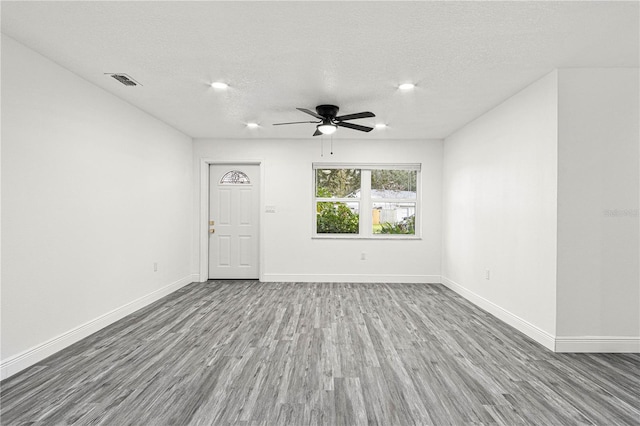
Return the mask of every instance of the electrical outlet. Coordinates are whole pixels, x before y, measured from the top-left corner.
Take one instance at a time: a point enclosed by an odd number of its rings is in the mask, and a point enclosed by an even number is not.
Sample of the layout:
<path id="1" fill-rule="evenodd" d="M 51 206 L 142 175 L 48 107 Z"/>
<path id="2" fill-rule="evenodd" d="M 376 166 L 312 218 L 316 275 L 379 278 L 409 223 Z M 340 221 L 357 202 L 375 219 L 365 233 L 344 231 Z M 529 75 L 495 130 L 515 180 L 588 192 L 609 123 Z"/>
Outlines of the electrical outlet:
<path id="1" fill-rule="evenodd" d="M 158 263 L 156 262 L 153 263 L 154 271 L 155 272 L 159 271 L 158 270 Z"/>
<path id="2" fill-rule="evenodd" d="M 365 252 L 362 252 L 361 255 L 360 259 L 362 260 L 366 260 L 367 257 Z"/>
<path id="3" fill-rule="evenodd" d="M 485 271 L 485 278 L 486 280 L 490 280 L 490 271 L 491 270 L 487 269 Z"/>

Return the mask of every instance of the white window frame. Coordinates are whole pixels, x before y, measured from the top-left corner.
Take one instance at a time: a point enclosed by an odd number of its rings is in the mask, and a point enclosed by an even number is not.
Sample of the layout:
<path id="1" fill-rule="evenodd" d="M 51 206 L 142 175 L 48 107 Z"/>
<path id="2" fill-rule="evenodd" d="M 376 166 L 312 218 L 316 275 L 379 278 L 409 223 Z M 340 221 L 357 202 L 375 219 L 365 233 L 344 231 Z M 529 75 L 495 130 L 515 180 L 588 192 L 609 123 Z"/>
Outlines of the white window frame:
<path id="1" fill-rule="evenodd" d="M 313 206 L 312 211 L 312 239 L 406 239 L 417 240 L 421 239 L 421 164 L 416 163 L 312 163 Z M 395 203 L 406 199 L 371 199 L 371 170 L 409 170 L 416 171 L 416 198 L 409 201 L 415 202 L 415 234 L 374 234 L 372 212 L 374 202 L 384 202 Z M 359 234 L 347 234 L 317 233 L 317 200 L 329 202 L 359 202 Z M 360 198 L 317 198 L 316 183 L 316 173 L 317 169 L 360 169 L 361 179 Z"/>

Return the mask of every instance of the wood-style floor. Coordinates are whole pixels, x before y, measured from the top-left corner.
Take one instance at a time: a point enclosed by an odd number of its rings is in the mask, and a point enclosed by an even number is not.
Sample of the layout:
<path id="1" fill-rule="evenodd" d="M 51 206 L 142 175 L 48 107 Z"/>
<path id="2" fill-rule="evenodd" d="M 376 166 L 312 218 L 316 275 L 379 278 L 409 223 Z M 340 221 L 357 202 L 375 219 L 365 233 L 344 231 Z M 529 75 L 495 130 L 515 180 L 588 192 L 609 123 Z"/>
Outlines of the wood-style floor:
<path id="1" fill-rule="evenodd" d="M 122 320 L 2 383 L 1 425 L 43 424 L 120 425 L 464 425 L 468 424 L 503 425 L 640 425 L 640 354 L 554 354 L 442 286 L 418 284 L 278 283 L 212 281 L 203 284 L 195 283 Z"/>

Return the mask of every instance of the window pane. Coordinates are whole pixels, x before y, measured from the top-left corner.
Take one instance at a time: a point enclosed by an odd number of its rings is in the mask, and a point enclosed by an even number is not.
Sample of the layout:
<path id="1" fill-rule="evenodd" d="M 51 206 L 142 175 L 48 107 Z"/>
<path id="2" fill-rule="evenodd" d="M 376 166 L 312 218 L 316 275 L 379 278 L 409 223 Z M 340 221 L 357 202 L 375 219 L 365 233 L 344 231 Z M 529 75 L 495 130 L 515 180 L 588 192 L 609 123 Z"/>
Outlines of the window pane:
<path id="1" fill-rule="evenodd" d="M 382 203 L 377 203 L 373 203 L 372 219 L 373 227 L 372 232 L 375 234 L 415 234 L 415 220 L 416 204 L 412 202 Z"/>
<path id="2" fill-rule="evenodd" d="M 392 199 L 416 199 L 416 193 L 417 171 L 413 170 L 371 170 L 371 197 L 379 199 L 381 198 Z"/>
<path id="3" fill-rule="evenodd" d="M 233 170 L 226 173 L 220 180 L 220 184 L 251 184 L 249 177 L 242 171 Z"/>
<path id="4" fill-rule="evenodd" d="M 360 198 L 361 174 L 359 169 L 316 169 L 316 197 L 327 198 Z"/>
<path id="5" fill-rule="evenodd" d="M 345 203 L 339 202 L 317 202 L 316 211 L 317 211 L 316 228 L 317 234 L 359 234 L 359 202 L 353 202 Z"/>

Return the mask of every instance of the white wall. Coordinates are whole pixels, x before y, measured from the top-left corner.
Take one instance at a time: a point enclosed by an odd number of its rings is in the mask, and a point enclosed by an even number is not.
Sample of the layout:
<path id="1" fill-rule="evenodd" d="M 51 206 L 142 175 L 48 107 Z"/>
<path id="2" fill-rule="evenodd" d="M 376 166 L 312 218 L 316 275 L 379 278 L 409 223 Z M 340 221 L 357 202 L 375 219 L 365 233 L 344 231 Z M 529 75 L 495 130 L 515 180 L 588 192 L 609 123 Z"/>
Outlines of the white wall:
<path id="1" fill-rule="evenodd" d="M 9 375 L 191 280 L 192 174 L 192 147 L 190 138 L 80 78 L 6 36 L 2 38 L 2 375 Z M 159 270 L 154 273 L 153 262 L 158 262 Z"/>
<path id="2" fill-rule="evenodd" d="M 553 72 L 532 84 L 447 138 L 444 143 L 443 212 L 443 257 L 442 274 L 444 283 L 548 347 L 553 348 L 556 318 L 556 223 L 557 139 L 557 73 Z M 486 269 L 490 270 L 490 280 L 485 279 Z"/>
<path id="3" fill-rule="evenodd" d="M 390 141 L 364 140 L 334 140 L 333 155 L 329 154 L 329 144 L 325 141 L 325 156 L 321 156 L 320 137 L 301 140 L 194 140 L 194 171 L 198 175 L 202 157 L 219 161 L 259 160 L 263 162 L 264 174 L 262 206 L 276 206 L 276 213 L 262 213 L 263 240 L 261 248 L 264 256 L 261 268 L 262 279 L 266 281 L 379 281 L 402 282 L 439 282 L 440 271 L 442 140 Z M 324 240 L 311 238 L 313 229 L 312 178 L 312 162 L 373 162 L 422 163 L 423 214 L 422 240 L 382 241 L 360 240 Z M 367 253 L 367 260 L 359 260 L 362 252 Z M 200 179 L 196 177 L 196 191 L 199 191 Z M 199 253 L 196 240 L 193 253 Z M 198 200 L 194 210 L 199 211 Z M 199 230 L 193 229 L 197 236 Z"/>
<path id="4" fill-rule="evenodd" d="M 559 71 L 559 156 L 558 193 L 558 268 L 557 333 L 565 350 L 580 350 L 580 341 L 599 339 L 605 341 L 635 337 L 635 350 L 640 351 L 640 303 L 639 244 L 640 138 L 638 122 L 640 116 L 638 100 L 640 94 L 638 69 L 564 69 Z"/>

